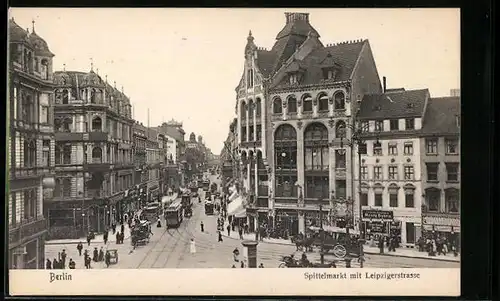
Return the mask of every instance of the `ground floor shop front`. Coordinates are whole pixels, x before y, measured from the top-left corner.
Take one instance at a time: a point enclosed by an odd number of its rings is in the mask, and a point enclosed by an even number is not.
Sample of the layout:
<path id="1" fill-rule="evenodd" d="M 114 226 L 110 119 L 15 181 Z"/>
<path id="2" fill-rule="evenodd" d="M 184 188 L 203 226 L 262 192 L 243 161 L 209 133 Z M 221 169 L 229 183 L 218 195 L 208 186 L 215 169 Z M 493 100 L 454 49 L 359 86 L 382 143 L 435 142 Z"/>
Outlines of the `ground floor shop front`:
<path id="1" fill-rule="evenodd" d="M 48 222 L 48 239 L 74 239 L 84 237 L 88 232 L 102 233 L 111 227 L 112 224 L 119 224 L 124 214 L 136 206 L 134 203 L 136 198 L 129 195 L 125 196 L 126 192 L 121 192 L 107 198 L 91 199 L 68 199 L 61 201 L 46 203 L 45 208 L 46 215 Z"/>
<path id="2" fill-rule="evenodd" d="M 13 245 L 9 244 L 8 257 L 8 269 L 45 269 L 45 239 L 46 231 L 44 231 L 37 233 L 31 237 L 22 239 L 22 243 L 17 245 L 15 244 Z"/>
<path id="3" fill-rule="evenodd" d="M 366 235 L 366 239 L 369 240 L 372 238 L 376 239 L 380 236 L 389 236 L 397 239 L 398 243 L 402 246 L 411 247 L 415 246 L 422 233 L 421 226 L 421 217 L 419 214 L 406 211 L 367 209 L 363 209 L 362 214 L 362 223 L 361 227 Z"/>

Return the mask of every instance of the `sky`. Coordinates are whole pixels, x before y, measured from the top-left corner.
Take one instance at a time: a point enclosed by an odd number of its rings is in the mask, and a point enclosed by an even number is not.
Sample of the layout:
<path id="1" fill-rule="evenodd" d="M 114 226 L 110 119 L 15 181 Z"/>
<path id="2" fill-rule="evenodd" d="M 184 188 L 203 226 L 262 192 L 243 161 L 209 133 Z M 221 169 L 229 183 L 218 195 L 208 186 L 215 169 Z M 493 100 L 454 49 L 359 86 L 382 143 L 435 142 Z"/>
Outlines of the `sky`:
<path id="1" fill-rule="evenodd" d="M 458 9 L 284 9 L 133 8 L 11 8 L 10 14 L 21 27 L 31 29 L 34 19 L 36 33 L 45 39 L 54 55 L 54 71 L 64 69 L 74 71 L 90 71 L 92 61 L 94 70 L 121 89 L 130 97 L 133 107 L 134 118 L 146 125 L 155 126 L 172 119 L 183 122 L 187 140 L 191 132 L 203 136 L 205 143 L 215 154 L 219 154 L 229 130 L 230 121 L 235 117 L 236 89 L 244 68 L 244 50 L 250 29 L 258 47 L 272 48 L 277 34 L 285 24 L 285 12 L 310 12 L 310 22 L 319 33 L 324 44 L 368 38 L 380 76 L 387 76 L 387 88 L 429 89 L 432 97 L 448 96 L 451 89 L 460 88 L 460 14 Z"/>

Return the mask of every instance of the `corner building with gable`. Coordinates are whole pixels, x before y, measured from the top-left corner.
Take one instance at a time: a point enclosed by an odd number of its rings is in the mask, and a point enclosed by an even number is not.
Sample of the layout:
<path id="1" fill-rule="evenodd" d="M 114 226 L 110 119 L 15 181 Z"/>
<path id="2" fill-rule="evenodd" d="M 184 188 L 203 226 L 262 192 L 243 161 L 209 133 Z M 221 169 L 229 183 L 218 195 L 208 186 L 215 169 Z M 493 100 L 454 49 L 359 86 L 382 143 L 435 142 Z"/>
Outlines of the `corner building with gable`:
<path id="1" fill-rule="evenodd" d="M 358 202 L 357 191 L 353 185 L 352 172 L 354 166 L 352 149 L 341 142 L 339 136 L 352 137 L 349 125 L 353 123 L 359 105 L 365 94 L 377 94 L 383 91 L 368 39 L 325 45 L 321 42 L 319 33 L 312 27 L 308 13 L 285 13 L 286 21 L 284 28 L 278 33 L 274 46 L 269 50 L 257 47 L 250 31 L 245 49 L 244 72 L 237 88 L 237 116 L 238 141 L 240 153 L 242 186 L 240 190 L 246 204 L 248 220 L 251 230 L 263 221 L 292 235 L 303 232 L 308 225 L 320 224 L 320 203 L 322 208 L 324 224 L 335 224 L 335 203 L 350 200 Z"/>

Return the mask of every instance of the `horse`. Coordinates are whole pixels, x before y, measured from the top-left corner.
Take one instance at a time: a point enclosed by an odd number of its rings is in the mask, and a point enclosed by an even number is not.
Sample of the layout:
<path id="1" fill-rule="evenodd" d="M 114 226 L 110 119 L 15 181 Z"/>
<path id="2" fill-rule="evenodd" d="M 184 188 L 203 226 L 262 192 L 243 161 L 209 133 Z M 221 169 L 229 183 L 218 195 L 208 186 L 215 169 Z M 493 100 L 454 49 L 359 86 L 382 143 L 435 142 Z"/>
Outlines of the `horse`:
<path id="1" fill-rule="evenodd" d="M 292 241 L 296 246 L 296 251 L 301 251 L 305 249 L 306 252 L 310 251 L 311 253 L 313 250 L 313 244 L 314 238 L 310 237 L 302 238 L 304 237 L 295 237 Z"/>

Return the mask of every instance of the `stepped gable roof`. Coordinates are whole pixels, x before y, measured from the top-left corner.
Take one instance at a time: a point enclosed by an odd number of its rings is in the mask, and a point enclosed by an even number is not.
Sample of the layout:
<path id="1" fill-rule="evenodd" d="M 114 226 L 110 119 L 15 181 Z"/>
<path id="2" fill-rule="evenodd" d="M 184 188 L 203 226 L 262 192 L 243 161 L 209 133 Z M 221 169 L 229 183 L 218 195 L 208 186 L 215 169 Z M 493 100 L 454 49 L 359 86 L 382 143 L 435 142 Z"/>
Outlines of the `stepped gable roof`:
<path id="1" fill-rule="evenodd" d="M 29 35 L 29 39 L 31 43 L 34 47 L 35 51 L 36 54 L 42 56 L 53 57 L 55 56 L 50 50 L 46 41 L 37 34 L 33 27 L 33 32 Z"/>
<path id="2" fill-rule="evenodd" d="M 335 78 L 335 82 L 345 81 L 349 80 L 356 65 L 357 60 L 361 53 L 363 47 L 367 40 L 363 41 L 358 41 L 351 43 L 342 43 L 326 47 L 322 47 L 314 50 L 306 57 L 301 61 L 292 61 L 289 66 L 293 66 L 296 63 L 305 70 L 300 85 L 310 85 L 319 84 L 324 79 L 323 72 L 323 68 L 331 67 L 335 67 L 337 71 Z M 283 81 L 274 87 L 286 86 L 287 82 Z M 289 71 L 287 68 L 285 71 Z"/>
<path id="3" fill-rule="evenodd" d="M 438 98 L 431 98 L 428 102 L 422 126 L 422 134 L 459 134 L 460 131 L 458 123 L 460 119 L 460 97 L 440 97 Z M 456 121 L 458 116 L 458 122 Z"/>
<path id="4" fill-rule="evenodd" d="M 417 117 L 423 117 L 426 103 L 429 97 L 429 93 L 428 89 L 422 89 L 418 90 L 410 90 L 398 92 L 379 94 L 370 94 L 363 97 L 358 117 L 361 119 L 387 119 L 394 118 Z"/>
<path id="5" fill-rule="evenodd" d="M 31 45 L 31 41 L 29 39 L 29 32 L 21 27 L 15 22 L 13 18 L 11 18 L 8 25 L 9 27 L 9 38 L 10 42 L 23 43 L 27 43 L 27 44 Z"/>

